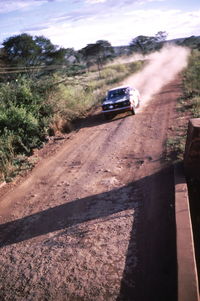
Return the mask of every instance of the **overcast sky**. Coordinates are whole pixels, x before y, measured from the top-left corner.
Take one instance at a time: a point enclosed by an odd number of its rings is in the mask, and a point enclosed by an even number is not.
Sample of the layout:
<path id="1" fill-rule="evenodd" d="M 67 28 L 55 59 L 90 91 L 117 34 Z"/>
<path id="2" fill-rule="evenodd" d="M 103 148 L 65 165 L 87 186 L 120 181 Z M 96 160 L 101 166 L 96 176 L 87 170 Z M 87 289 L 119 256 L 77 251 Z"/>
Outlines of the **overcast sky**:
<path id="1" fill-rule="evenodd" d="M 159 31 L 166 31 L 168 34 L 168 39 L 191 36 L 192 35 L 200 35 L 200 0 L 116 0 L 0 0 L 0 44 L 8 37 L 26 32 L 31 35 L 43 35 L 51 40 L 52 43 L 67 48 L 74 48 L 77 50 L 84 47 L 89 43 L 93 43 L 100 39 L 107 40 L 114 46 L 123 45 L 128 45 L 133 38 L 139 35 L 154 35 Z"/>

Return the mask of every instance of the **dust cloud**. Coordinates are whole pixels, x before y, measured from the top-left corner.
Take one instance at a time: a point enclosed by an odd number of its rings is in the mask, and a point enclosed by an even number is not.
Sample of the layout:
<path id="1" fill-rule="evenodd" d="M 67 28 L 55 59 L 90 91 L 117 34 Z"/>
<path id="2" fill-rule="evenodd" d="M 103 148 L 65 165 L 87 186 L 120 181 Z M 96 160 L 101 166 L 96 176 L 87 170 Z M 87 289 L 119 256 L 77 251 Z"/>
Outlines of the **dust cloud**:
<path id="1" fill-rule="evenodd" d="M 123 64 L 130 63 L 132 62 L 146 59 L 147 57 L 141 54 L 133 54 L 135 55 L 128 56 L 124 56 L 114 59 L 112 62 L 107 64 L 106 66 L 110 66 L 118 64 Z"/>
<path id="2" fill-rule="evenodd" d="M 173 45 L 167 45 L 159 51 L 151 54 L 145 57 L 148 61 L 147 65 L 145 66 L 143 70 L 131 76 L 122 83 L 137 88 L 140 92 L 141 96 L 141 100 L 142 108 L 151 99 L 154 94 L 159 92 L 162 87 L 170 82 L 181 70 L 187 66 L 188 58 L 190 53 L 189 49 L 184 47 Z"/>

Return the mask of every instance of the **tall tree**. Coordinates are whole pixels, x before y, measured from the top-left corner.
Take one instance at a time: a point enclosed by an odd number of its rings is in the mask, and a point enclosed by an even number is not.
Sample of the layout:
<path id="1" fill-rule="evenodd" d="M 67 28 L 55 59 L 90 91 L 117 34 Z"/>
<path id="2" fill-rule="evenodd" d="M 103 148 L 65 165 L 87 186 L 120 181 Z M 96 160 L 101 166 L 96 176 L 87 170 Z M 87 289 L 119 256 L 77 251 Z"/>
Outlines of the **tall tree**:
<path id="1" fill-rule="evenodd" d="M 129 46 L 130 46 L 131 53 L 132 52 L 140 52 L 138 53 L 146 54 L 154 49 L 156 40 L 155 37 L 141 35 L 139 36 L 138 36 L 132 40 Z"/>
<path id="2" fill-rule="evenodd" d="M 157 42 L 164 42 L 166 39 L 168 35 L 166 31 L 158 31 L 156 35 L 155 36 Z"/>
<path id="3" fill-rule="evenodd" d="M 130 46 L 131 53 L 132 52 L 138 52 L 144 54 L 146 54 L 152 51 L 160 49 L 163 45 L 163 42 L 166 40 L 167 34 L 165 31 L 160 31 L 154 36 L 146 36 L 142 35 L 138 36 L 132 40 L 129 46 Z"/>
<path id="4" fill-rule="evenodd" d="M 31 35 L 25 34 L 25 33 L 23 34 L 11 37 L 7 39 L 3 42 L 5 56 L 7 59 L 7 63 L 8 63 L 13 66 L 21 65 L 25 66 L 29 66 L 35 57 L 35 53 L 38 51 L 37 46 Z"/>
<path id="5" fill-rule="evenodd" d="M 101 65 L 107 62 L 108 60 L 113 58 L 114 54 L 114 50 L 110 43 L 111 42 L 109 42 L 105 40 L 99 40 L 96 42 L 96 46 L 97 44 L 99 48 L 99 52 L 98 54 L 99 60 L 101 64 Z"/>
<path id="6" fill-rule="evenodd" d="M 85 60 L 87 64 L 88 68 L 90 65 L 97 64 L 99 71 L 104 63 L 113 56 L 114 52 L 113 48 L 109 42 L 104 40 L 98 40 L 96 43 L 92 44 L 88 44 L 87 46 L 80 50 L 80 52 Z"/>
<path id="7" fill-rule="evenodd" d="M 7 63 L 11 66 L 20 66 L 29 67 L 38 65 L 43 66 L 50 65 L 56 63 L 64 63 L 65 59 L 66 52 L 64 48 L 60 48 L 60 49 L 56 46 L 52 44 L 50 40 L 42 36 L 37 36 L 33 37 L 25 33 L 11 37 L 7 39 L 3 42 L 4 50 L 7 59 Z"/>

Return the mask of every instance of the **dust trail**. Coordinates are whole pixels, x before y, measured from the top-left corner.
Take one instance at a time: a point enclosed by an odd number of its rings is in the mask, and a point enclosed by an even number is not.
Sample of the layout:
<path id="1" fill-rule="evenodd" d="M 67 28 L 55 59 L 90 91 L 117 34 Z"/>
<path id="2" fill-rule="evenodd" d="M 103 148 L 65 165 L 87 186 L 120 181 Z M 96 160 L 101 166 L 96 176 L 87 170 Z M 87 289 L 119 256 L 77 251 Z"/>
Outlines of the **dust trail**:
<path id="1" fill-rule="evenodd" d="M 133 62 L 141 60 L 147 59 L 147 56 L 145 56 L 141 54 L 133 54 L 135 55 L 127 56 L 123 56 L 115 59 L 111 62 L 106 65 L 106 66 L 110 66 L 118 64 L 124 64 Z"/>
<path id="2" fill-rule="evenodd" d="M 181 70 L 187 66 L 188 58 L 190 53 L 189 49 L 184 47 L 172 45 L 166 45 L 161 51 L 153 53 L 146 58 L 150 61 L 143 70 L 128 78 L 123 84 L 127 84 L 132 86 L 136 88 L 140 91 L 141 97 L 141 101 L 142 107 L 151 99 L 154 94 L 159 92 L 162 87 L 170 82 Z"/>

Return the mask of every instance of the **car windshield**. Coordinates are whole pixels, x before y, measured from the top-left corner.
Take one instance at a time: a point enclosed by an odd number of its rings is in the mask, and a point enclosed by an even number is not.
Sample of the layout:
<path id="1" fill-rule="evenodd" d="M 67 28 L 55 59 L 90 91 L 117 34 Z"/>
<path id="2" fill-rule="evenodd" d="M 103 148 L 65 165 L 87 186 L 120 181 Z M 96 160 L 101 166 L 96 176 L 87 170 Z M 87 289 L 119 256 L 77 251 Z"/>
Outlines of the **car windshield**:
<path id="1" fill-rule="evenodd" d="M 128 88 L 119 88 L 121 89 L 112 90 L 108 92 L 108 99 L 115 98 L 120 96 L 124 96 L 128 94 Z"/>

